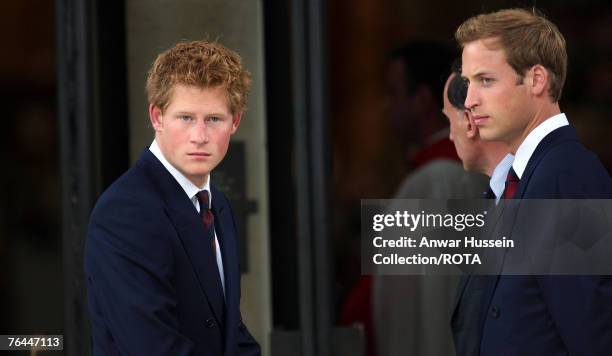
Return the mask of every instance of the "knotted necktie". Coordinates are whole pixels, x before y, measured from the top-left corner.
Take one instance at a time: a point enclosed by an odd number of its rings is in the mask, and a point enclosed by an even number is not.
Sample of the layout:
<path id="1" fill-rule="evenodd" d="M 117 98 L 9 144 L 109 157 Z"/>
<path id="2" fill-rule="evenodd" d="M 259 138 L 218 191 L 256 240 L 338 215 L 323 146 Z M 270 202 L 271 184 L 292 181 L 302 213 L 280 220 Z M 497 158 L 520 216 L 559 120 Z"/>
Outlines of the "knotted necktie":
<path id="1" fill-rule="evenodd" d="M 200 208 L 200 215 L 202 219 L 204 225 L 205 231 L 205 235 L 211 240 L 211 244 L 213 249 L 213 253 L 216 254 L 216 247 L 214 231 L 214 216 L 209 206 L 209 194 L 207 190 L 202 190 L 197 193 L 197 198 L 199 202 Z"/>
<path id="2" fill-rule="evenodd" d="M 515 172 L 513 168 L 511 168 L 508 173 L 506 180 L 504 192 L 502 197 L 505 199 L 512 199 L 514 196 L 518 188 L 519 183 L 519 179 Z"/>

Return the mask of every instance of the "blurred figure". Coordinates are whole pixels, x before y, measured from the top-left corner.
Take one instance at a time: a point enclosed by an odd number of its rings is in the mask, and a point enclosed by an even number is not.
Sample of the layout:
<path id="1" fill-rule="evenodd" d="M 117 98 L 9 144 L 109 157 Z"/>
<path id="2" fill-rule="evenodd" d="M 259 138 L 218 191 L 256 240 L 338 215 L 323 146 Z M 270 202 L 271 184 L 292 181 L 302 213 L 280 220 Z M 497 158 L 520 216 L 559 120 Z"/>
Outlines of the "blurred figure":
<path id="1" fill-rule="evenodd" d="M 450 49 L 443 45 L 435 42 L 412 42 L 391 52 L 387 64 L 385 81 L 388 93 L 388 113 L 391 125 L 404 147 L 406 160 L 411 170 L 413 171 L 434 160 L 443 159 L 458 162 L 458 158 L 452 144 L 447 138 L 448 126 L 441 112 L 442 105 L 440 99 L 444 86 L 445 76 L 452 61 L 453 53 Z"/>
<path id="2" fill-rule="evenodd" d="M 446 77 L 452 61 L 452 52 L 440 44 L 429 42 L 413 42 L 392 53 L 388 69 L 388 79 L 391 99 L 390 104 L 392 122 L 396 130 L 406 142 L 411 144 L 408 154 L 413 170 L 403 181 L 393 198 L 400 199 L 456 199 L 480 196 L 486 188 L 486 177 L 478 173 L 469 173 L 464 170 L 453 144 L 449 139 L 449 128 L 443 113 L 442 100 Z M 379 356 L 414 355 L 452 355 L 454 349 L 449 324 L 458 276 L 373 276 L 373 313 L 376 344 Z M 393 203 L 388 210 L 397 210 Z"/>
<path id="3" fill-rule="evenodd" d="M 59 190 L 60 182 L 57 151 L 52 148 L 59 147 L 54 106 L 50 100 L 26 100 L 22 102 L 15 102 L 16 110 L 10 115 L 14 121 L 14 126 L 7 131 L 7 139 L 4 144 L 11 149 L 5 150 L 4 163 L 10 168 L 10 174 L 6 174 L 2 180 L 2 197 L 5 209 L 0 222 L 4 231 L 0 231 L 0 266 L 4 267 L 0 273 L 0 284 L 5 286 L 0 300 L 5 301 L 8 307 L 0 318 L 9 330 L 34 333 L 43 330 L 53 330 L 59 333 L 62 329 L 62 310 L 49 305 L 62 305 L 63 293 L 57 291 L 56 283 L 63 278 L 62 272 L 60 222 L 61 203 Z M 43 303 L 38 290 L 53 291 L 46 294 Z M 39 280 L 34 289 L 29 280 Z"/>

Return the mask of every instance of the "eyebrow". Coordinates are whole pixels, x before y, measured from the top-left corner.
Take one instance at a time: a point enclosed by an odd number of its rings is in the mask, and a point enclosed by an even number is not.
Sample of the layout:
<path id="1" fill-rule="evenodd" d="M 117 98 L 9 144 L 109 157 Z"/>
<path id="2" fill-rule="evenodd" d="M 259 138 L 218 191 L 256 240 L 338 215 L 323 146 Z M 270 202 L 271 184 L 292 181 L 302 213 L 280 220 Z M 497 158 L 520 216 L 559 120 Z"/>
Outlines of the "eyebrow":
<path id="1" fill-rule="evenodd" d="M 231 114 L 226 114 L 219 112 L 215 112 L 205 115 L 206 117 L 215 116 L 231 116 Z M 188 111 L 180 111 L 175 114 L 177 115 L 196 115 L 196 113 Z"/>
<path id="2" fill-rule="evenodd" d="M 480 78 L 486 76 L 491 76 L 492 74 L 492 73 L 485 71 L 481 71 L 477 72 L 471 77 L 476 78 Z M 469 78 L 463 75 L 462 74 L 462 78 L 465 79 L 469 79 Z"/>

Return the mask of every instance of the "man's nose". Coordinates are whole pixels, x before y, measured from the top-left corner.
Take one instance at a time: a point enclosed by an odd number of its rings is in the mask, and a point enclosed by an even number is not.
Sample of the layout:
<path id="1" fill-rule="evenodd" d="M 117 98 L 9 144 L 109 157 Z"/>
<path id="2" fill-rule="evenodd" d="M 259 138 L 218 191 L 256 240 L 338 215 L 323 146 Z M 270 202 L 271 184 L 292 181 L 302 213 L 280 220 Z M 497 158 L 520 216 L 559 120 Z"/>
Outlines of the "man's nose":
<path id="1" fill-rule="evenodd" d="M 467 91 L 466 99 L 465 100 L 464 105 L 466 109 L 471 110 L 478 105 L 479 105 L 479 99 L 477 90 L 472 86 L 468 86 Z"/>
<path id="2" fill-rule="evenodd" d="M 191 134 L 191 141 L 195 143 L 201 144 L 202 143 L 207 143 L 209 140 L 209 131 L 207 126 L 204 120 L 198 120 L 194 126 L 192 127 Z"/>

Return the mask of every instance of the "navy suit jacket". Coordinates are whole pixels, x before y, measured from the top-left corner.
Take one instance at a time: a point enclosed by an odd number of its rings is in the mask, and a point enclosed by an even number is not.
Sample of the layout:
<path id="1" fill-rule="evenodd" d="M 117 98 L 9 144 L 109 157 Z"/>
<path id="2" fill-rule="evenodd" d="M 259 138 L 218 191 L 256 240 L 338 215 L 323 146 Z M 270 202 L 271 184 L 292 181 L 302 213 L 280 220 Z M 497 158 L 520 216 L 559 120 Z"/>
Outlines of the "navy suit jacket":
<path id="1" fill-rule="evenodd" d="M 458 355 L 507 356 L 545 355 L 549 356 L 566 355 L 612 355 L 612 279 L 607 276 L 525 276 L 499 275 L 495 276 L 472 276 L 465 278 L 459 290 L 460 297 L 454 314 L 452 323 Z M 580 143 L 572 126 L 564 126 L 553 131 L 540 142 L 530 159 L 520 181 L 515 199 L 612 199 L 612 180 L 600 161 Z M 528 223 L 516 220 L 513 229 Z"/>
<path id="2" fill-rule="evenodd" d="M 211 244 L 205 239 L 203 223 L 196 209 L 179 184 L 152 153 L 147 148 L 134 166 L 109 187 L 99 199 L 91 215 L 85 250 L 85 270 L 87 281 L 93 355 L 149 355 L 254 356 L 260 354 L 259 346 L 242 322 L 239 306 L 240 300 L 240 274 L 238 264 L 235 220 L 228 201 L 220 191 L 211 186 L 213 213 L 215 217 L 215 227 L 222 255 L 225 278 L 225 298 Z"/>

